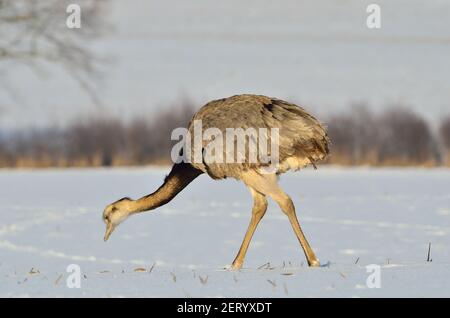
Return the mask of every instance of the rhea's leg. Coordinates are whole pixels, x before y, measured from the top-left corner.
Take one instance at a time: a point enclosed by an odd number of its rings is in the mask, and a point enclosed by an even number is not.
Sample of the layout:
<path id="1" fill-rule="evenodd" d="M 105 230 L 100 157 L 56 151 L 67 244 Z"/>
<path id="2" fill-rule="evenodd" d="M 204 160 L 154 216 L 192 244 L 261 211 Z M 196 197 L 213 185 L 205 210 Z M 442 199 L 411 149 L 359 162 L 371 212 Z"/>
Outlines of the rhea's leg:
<path id="1" fill-rule="evenodd" d="M 241 268 L 243 264 L 246 253 L 253 235 L 260 221 L 263 217 L 266 211 L 267 207 L 267 201 L 264 195 L 249 187 L 251 193 L 253 197 L 254 201 L 251 220 L 244 238 L 239 251 L 232 265 L 232 270 L 237 270 Z"/>
<path id="2" fill-rule="evenodd" d="M 288 217 L 292 227 L 298 239 L 307 259 L 309 266 L 320 266 L 319 262 L 308 242 L 302 230 L 296 215 L 294 204 L 289 196 L 282 190 L 278 184 L 276 175 L 272 174 L 259 174 L 253 171 L 245 175 L 244 181 L 259 192 L 271 197 L 277 202 L 281 209 Z"/>
<path id="3" fill-rule="evenodd" d="M 281 191 L 272 197 L 279 205 L 282 210 L 288 217 L 292 227 L 298 239 L 307 259 L 309 266 L 316 267 L 321 265 L 318 260 L 308 242 L 302 230 L 296 215 L 295 208 L 293 203 L 291 199 L 288 195 Z"/>

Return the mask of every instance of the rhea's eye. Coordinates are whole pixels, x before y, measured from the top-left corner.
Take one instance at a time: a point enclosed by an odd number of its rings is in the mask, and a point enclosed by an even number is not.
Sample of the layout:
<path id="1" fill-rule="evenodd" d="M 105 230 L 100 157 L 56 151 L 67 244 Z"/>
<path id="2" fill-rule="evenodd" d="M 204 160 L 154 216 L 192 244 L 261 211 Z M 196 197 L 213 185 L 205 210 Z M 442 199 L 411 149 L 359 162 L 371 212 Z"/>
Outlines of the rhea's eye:
<path id="1" fill-rule="evenodd" d="M 118 209 L 115 207 L 113 207 L 111 211 L 114 212 L 116 212 Z"/>

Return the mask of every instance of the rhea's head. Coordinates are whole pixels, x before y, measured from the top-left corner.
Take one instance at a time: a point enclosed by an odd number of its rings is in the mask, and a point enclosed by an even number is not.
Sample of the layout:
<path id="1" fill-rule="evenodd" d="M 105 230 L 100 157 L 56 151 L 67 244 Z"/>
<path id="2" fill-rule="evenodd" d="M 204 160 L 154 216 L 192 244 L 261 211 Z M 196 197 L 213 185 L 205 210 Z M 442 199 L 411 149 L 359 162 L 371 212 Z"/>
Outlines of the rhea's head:
<path id="1" fill-rule="evenodd" d="M 103 220 L 106 225 L 106 230 L 104 238 L 104 241 L 107 241 L 114 230 L 117 226 L 121 223 L 130 215 L 131 211 L 130 204 L 133 201 L 129 198 L 124 198 L 111 204 L 106 207 L 103 213 Z"/>

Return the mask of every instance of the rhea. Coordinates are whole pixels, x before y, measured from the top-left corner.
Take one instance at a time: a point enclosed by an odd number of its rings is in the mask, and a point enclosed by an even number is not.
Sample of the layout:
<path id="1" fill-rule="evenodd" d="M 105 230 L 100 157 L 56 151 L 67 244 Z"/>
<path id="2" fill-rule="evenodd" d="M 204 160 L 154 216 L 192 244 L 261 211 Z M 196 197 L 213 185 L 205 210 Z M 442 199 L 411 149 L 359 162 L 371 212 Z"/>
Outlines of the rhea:
<path id="1" fill-rule="evenodd" d="M 289 170 L 295 171 L 312 164 L 315 168 L 317 162 L 326 158 L 329 153 L 329 146 L 330 142 L 325 127 L 314 117 L 297 105 L 275 98 L 258 95 L 245 94 L 212 101 L 203 106 L 193 117 L 188 127 L 189 132 L 193 130 L 194 122 L 201 121 L 203 130 L 211 128 L 219 129 L 223 134 L 229 128 L 278 129 L 279 133 L 277 147 L 278 159 L 272 170 L 266 169 L 273 163 L 260 161 L 252 162 L 248 160 L 216 162 L 208 160 L 182 160 L 174 165 L 161 186 L 154 192 L 137 200 L 126 198 L 117 201 L 107 206 L 103 213 L 103 219 L 106 224 L 106 232 L 103 240 L 107 241 L 114 229 L 129 216 L 154 209 L 166 204 L 195 179 L 204 173 L 216 180 L 232 178 L 242 181 L 248 188 L 253 198 L 253 204 L 251 220 L 239 250 L 231 266 L 234 271 L 242 267 L 246 253 L 253 235 L 259 223 L 266 213 L 268 204 L 267 197 L 273 199 L 288 218 L 306 257 L 309 266 L 320 266 L 319 261 L 309 244 L 303 232 L 297 217 L 293 202 L 287 193 L 278 185 L 278 176 Z M 202 151 L 206 149 L 211 140 L 200 139 Z M 191 159 L 190 154 L 180 152 L 181 157 Z M 249 158 L 249 152 L 247 148 L 243 157 Z"/>

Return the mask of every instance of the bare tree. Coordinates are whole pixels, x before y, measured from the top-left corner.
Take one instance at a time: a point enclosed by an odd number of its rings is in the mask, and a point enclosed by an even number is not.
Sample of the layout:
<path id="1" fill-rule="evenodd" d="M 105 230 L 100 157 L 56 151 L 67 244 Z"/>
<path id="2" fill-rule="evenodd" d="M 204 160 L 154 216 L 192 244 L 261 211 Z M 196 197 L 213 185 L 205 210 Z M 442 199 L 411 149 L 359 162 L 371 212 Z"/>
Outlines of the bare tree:
<path id="1" fill-rule="evenodd" d="M 330 138 L 332 141 L 332 152 L 330 158 L 331 161 L 335 163 L 346 163 L 355 164 L 354 159 L 352 155 L 355 151 L 355 147 L 356 143 L 353 132 L 356 124 L 350 114 L 339 114 L 330 116 L 327 121 L 328 127 L 328 131 Z"/>
<path id="2" fill-rule="evenodd" d="M 137 117 L 128 122 L 117 118 L 93 118 L 87 119 L 79 118 L 65 129 L 64 144 L 66 160 L 70 165 L 107 166 L 119 164 L 145 164 L 166 161 L 170 161 L 170 153 L 173 143 L 170 137 L 173 129 L 179 127 L 186 127 L 192 117 L 194 110 L 190 103 L 186 101 L 176 107 L 171 107 L 153 116 L 146 115 Z"/>
<path id="3" fill-rule="evenodd" d="M 170 107 L 150 118 L 137 118 L 132 121 L 129 126 L 127 138 L 127 143 L 132 162 L 136 162 L 140 164 L 148 163 L 154 161 L 166 161 L 170 160 L 170 151 L 174 143 L 171 139 L 172 129 L 180 127 L 186 128 L 196 109 L 190 101 L 185 100 L 175 107 Z"/>
<path id="4" fill-rule="evenodd" d="M 395 163 L 403 163 L 422 164 L 434 159 L 434 154 L 433 150 L 434 140 L 427 122 L 416 114 L 405 108 L 401 107 L 396 108 L 386 112 L 379 118 L 380 143 L 379 146 L 379 158 L 380 162 Z"/>
<path id="5" fill-rule="evenodd" d="M 105 30 L 104 10 L 106 6 L 107 0 L 76 0 L 81 9 L 81 28 L 71 29 L 67 27 L 66 22 L 68 15 L 66 11 L 67 6 L 74 2 L 67 0 L 0 0 L 0 63 L 8 61 L 24 63 L 30 65 L 35 71 L 39 71 L 48 63 L 58 64 L 66 70 L 89 94 L 94 100 L 98 102 L 91 85 L 91 80 L 98 70 L 98 60 L 93 52 L 89 47 L 90 41 L 99 37 Z"/>
<path id="6" fill-rule="evenodd" d="M 331 160 L 341 163 L 361 164 L 362 163 L 375 163 L 373 158 L 376 151 L 375 145 L 377 144 L 378 140 L 377 122 L 375 117 L 364 104 L 356 104 L 351 107 L 349 112 L 331 116 L 328 121 L 329 134 L 333 144 L 333 152 Z"/>
<path id="7" fill-rule="evenodd" d="M 110 166 L 114 164 L 114 160 L 118 160 L 125 148 L 125 142 L 126 128 L 120 120 L 113 118 L 95 118 L 86 120 L 78 120 L 66 129 L 66 138 L 67 159 L 76 165 L 84 161 L 84 165 L 93 166 L 101 165 L 102 166 Z"/>
<path id="8" fill-rule="evenodd" d="M 450 165 L 450 116 L 444 119 L 441 123 L 439 131 L 441 140 L 444 148 L 443 152 L 444 152 L 446 159 L 447 166 L 448 165 Z"/>

